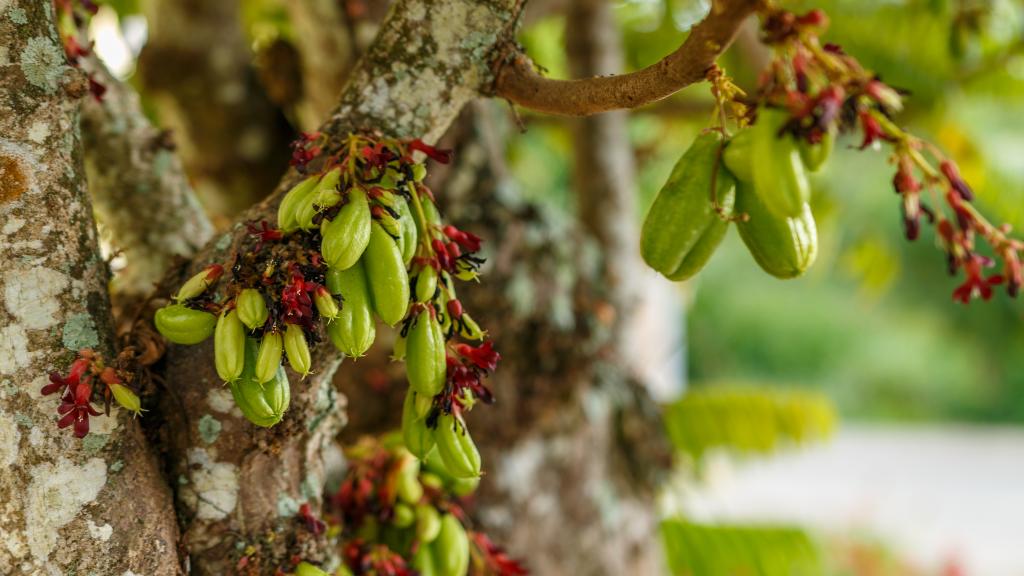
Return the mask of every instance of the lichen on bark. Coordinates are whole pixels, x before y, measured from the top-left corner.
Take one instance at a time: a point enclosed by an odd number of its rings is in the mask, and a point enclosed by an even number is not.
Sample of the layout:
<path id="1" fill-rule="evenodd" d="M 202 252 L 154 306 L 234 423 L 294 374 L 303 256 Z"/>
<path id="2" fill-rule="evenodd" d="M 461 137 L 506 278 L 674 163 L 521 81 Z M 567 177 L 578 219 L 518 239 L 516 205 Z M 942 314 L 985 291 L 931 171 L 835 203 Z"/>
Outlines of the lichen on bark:
<path id="1" fill-rule="evenodd" d="M 4 391 L 0 398 L 0 442 L 0 461 L 16 463 L 0 476 L 0 565 L 6 574 L 63 574 L 75 569 L 78 573 L 119 574 L 131 569 L 149 574 L 175 574 L 177 536 L 167 491 L 136 423 L 119 411 L 94 420 L 93 432 L 105 436 L 104 442 L 83 443 L 55 425 L 58 399 L 39 395 L 50 370 L 63 370 L 76 354 L 69 346 L 89 345 L 103 353 L 112 353 L 112 336 L 106 287 L 109 275 L 98 249 L 95 227 L 86 190 L 78 127 L 78 101 L 68 88 L 82 83 L 81 73 L 67 66 L 55 28 L 51 2 L 6 1 L 6 14 L 0 14 L 0 51 L 18 65 L 0 66 L 0 212 L 4 238 L 0 247 L 0 368 Z M 138 516 L 152 519 L 144 527 L 136 524 Z M 8 18 L 15 9 L 24 18 Z"/>

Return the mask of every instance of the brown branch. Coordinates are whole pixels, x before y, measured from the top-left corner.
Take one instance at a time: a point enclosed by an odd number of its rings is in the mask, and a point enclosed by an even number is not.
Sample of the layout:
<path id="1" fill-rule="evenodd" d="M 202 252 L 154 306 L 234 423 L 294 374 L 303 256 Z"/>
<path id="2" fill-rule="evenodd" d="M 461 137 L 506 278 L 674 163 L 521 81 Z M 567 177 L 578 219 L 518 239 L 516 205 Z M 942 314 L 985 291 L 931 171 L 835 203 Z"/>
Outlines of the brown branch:
<path id="1" fill-rule="evenodd" d="M 498 71 L 494 94 L 524 107 L 553 114 L 584 116 L 620 109 L 634 108 L 662 99 L 703 78 L 716 59 L 732 42 L 741 24 L 761 3 L 757 0 L 716 0 L 708 16 L 694 27 L 684 43 L 674 52 L 658 62 L 641 70 L 623 75 L 570 80 L 548 79 L 537 73 L 533 63 L 527 55 L 518 54 Z"/>

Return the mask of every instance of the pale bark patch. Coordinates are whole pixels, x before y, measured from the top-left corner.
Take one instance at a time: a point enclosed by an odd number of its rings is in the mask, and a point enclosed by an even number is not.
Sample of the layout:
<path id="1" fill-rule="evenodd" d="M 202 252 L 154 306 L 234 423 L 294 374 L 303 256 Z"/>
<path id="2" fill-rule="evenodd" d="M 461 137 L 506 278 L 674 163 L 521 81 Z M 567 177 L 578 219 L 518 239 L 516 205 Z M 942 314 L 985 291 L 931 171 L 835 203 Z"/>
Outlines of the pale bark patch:
<path id="1" fill-rule="evenodd" d="M 4 289 L 5 303 L 8 310 L 26 329 L 37 330 L 46 329 L 56 324 L 61 311 L 60 295 L 69 287 L 71 280 L 67 275 L 53 269 L 37 267 L 35 268 L 15 268 L 8 271 Z"/>
<path id="2" fill-rule="evenodd" d="M 25 512 L 25 532 L 31 554 L 38 561 L 45 562 L 56 547 L 59 539 L 59 529 L 73 520 L 83 506 L 95 500 L 106 481 L 107 464 L 99 458 L 92 458 L 80 466 L 63 457 L 55 463 L 45 463 L 35 466 L 31 472 L 32 480 L 28 487 Z"/>

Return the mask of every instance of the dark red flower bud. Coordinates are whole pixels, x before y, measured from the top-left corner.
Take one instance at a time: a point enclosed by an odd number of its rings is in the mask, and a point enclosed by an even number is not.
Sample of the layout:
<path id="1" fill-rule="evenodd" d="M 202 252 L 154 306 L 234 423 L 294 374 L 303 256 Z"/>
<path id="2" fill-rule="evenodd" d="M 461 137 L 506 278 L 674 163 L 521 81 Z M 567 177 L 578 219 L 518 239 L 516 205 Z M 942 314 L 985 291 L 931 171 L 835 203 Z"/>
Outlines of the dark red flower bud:
<path id="1" fill-rule="evenodd" d="M 940 169 L 952 188 L 958 193 L 963 200 L 969 201 L 973 200 L 973 192 L 967 184 L 962 178 L 956 165 L 949 160 L 945 160 L 940 163 Z"/>

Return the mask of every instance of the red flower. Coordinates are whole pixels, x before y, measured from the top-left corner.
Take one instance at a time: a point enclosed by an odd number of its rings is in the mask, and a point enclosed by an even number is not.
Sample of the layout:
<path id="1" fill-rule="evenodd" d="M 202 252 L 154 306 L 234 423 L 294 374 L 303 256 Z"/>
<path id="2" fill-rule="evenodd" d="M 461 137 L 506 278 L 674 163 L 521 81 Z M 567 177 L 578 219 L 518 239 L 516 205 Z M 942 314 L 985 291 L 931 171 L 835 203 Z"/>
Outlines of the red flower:
<path id="1" fill-rule="evenodd" d="M 299 507 L 298 515 L 305 524 L 306 528 L 315 536 L 318 536 L 326 531 L 326 524 L 312 513 L 310 505 L 308 503 L 304 503 Z"/>
<path id="2" fill-rule="evenodd" d="M 949 160 L 945 160 L 940 163 L 940 169 L 942 173 L 946 178 L 950 185 L 960 196 L 963 200 L 970 201 L 973 199 L 973 192 L 967 184 L 962 178 L 956 165 Z"/>
<path id="3" fill-rule="evenodd" d="M 58 427 L 62 429 L 74 424 L 74 435 L 78 438 L 82 438 L 89 433 L 89 417 L 102 415 L 99 411 L 92 407 L 90 400 L 92 393 L 92 389 L 88 378 L 74 386 L 69 388 L 62 399 L 62 403 L 58 408 L 58 413 L 63 416 L 58 420 Z"/>
<path id="4" fill-rule="evenodd" d="M 872 145 L 879 140 L 888 140 L 889 138 L 882 128 L 879 122 L 873 115 L 866 111 L 860 111 L 859 118 L 861 124 L 863 135 L 863 139 L 859 149 L 864 149 Z"/>
<path id="5" fill-rule="evenodd" d="M 247 223 L 247 229 L 250 236 L 259 239 L 254 251 L 259 252 L 262 248 L 264 244 L 282 239 L 284 234 L 281 230 L 272 227 L 266 220 L 261 220 L 259 226 L 256 226 L 255 222 L 251 222 Z"/>
<path id="6" fill-rule="evenodd" d="M 481 246 L 481 238 L 469 232 L 462 231 L 451 225 L 446 225 L 443 230 L 444 234 L 450 239 L 455 242 L 463 249 L 469 252 L 476 252 L 480 250 Z"/>
<path id="7" fill-rule="evenodd" d="M 450 163 L 453 157 L 453 154 L 451 150 L 444 150 L 428 145 L 419 139 L 414 139 L 408 143 L 409 150 L 422 152 L 435 161 L 445 164 Z"/>
<path id="8" fill-rule="evenodd" d="M 457 353 L 465 358 L 480 369 L 488 371 L 494 371 L 501 357 L 499 353 L 494 350 L 492 342 L 488 341 L 477 347 L 473 347 L 462 343 L 455 345 L 455 349 Z"/>
<path id="9" fill-rule="evenodd" d="M 525 576 L 530 572 L 518 562 L 510 557 L 503 549 L 492 542 L 487 535 L 481 532 L 471 532 L 470 535 L 473 542 L 480 552 L 489 569 L 498 576 Z"/>
<path id="10" fill-rule="evenodd" d="M 987 258 L 971 253 L 962 263 L 965 275 L 965 281 L 953 291 L 953 299 L 966 304 L 974 297 L 980 296 L 983 300 L 989 300 L 992 296 L 992 286 L 1000 284 L 1005 280 L 999 275 L 993 275 L 986 278 L 982 275 L 982 267 L 990 262 Z"/>

